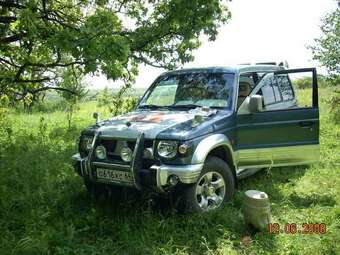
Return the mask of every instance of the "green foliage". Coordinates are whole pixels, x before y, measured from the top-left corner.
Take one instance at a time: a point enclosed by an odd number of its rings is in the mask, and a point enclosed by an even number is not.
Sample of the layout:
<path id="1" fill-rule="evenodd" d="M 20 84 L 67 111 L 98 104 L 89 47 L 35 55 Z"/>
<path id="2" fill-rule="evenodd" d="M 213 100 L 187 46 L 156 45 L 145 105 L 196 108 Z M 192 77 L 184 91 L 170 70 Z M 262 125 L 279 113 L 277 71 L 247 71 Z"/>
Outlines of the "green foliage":
<path id="1" fill-rule="evenodd" d="M 98 94 L 96 98 L 97 104 L 99 107 L 103 107 L 105 112 L 106 112 L 107 109 L 113 116 L 116 116 L 133 110 L 135 107 L 137 103 L 138 99 L 139 98 L 131 94 L 131 92 L 129 87 L 125 86 L 125 87 L 120 88 L 116 93 L 110 92 L 108 88 L 106 87 Z"/>
<path id="2" fill-rule="evenodd" d="M 330 108 L 330 112 L 331 116 L 335 123 L 340 124 L 340 90 L 335 90 L 333 95 L 331 96 L 329 100 L 327 100 L 328 103 Z"/>
<path id="3" fill-rule="evenodd" d="M 340 75 L 340 10 L 339 6 L 336 10 L 328 14 L 323 18 L 321 26 L 322 36 L 315 40 L 315 45 L 311 47 L 314 57 L 314 59 L 318 60 L 322 65 L 326 67 L 330 76 L 327 83 L 332 85 L 335 87 L 334 94 L 328 98 L 328 100 L 330 111 L 330 115 L 335 122 L 338 123 L 340 122 L 340 97 L 339 93 Z"/>
<path id="4" fill-rule="evenodd" d="M 70 162 L 70 157 L 76 152 L 75 141 L 83 128 L 93 123 L 91 116 L 92 111 L 103 111 L 93 102 L 80 103 L 80 109 L 75 117 L 75 128 L 69 131 L 62 111 L 43 113 L 22 114 L 7 108 L 6 121 L 12 130 L 12 139 L 0 140 L 1 151 L 6 146 L 1 155 L 0 164 L 0 254 L 166 254 L 309 254 L 340 254 L 339 236 L 340 222 L 340 179 L 339 170 L 340 126 L 333 123 L 328 112 L 329 104 L 326 99 L 333 93 L 329 88 L 320 88 L 320 115 L 321 119 L 320 130 L 321 162 L 310 166 L 287 167 L 267 169 L 239 183 L 235 199 L 216 212 L 199 215 L 179 215 L 172 212 L 170 199 L 157 200 L 155 208 L 149 205 L 150 196 L 138 194 L 132 190 L 126 190 L 111 197 L 101 197 L 96 200 L 87 195 L 80 178 L 75 174 Z M 250 189 L 262 190 L 269 194 L 273 220 L 283 226 L 287 223 L 324 223 L 328 226 L 326 235 L 308 234 L 289 234 L 269 235 L 268 233 L 252 232 L 245 228 L 242 213 L 243 192 Z M 244 237 L 250 237 L 250 242 L 244 242 Z M 304 89 L 306 95 L 311 93 Z"/>
<path id="5" fill-rule="evenodd" d="M 294 87 L 298 88 L 299 89 L 308 89 L 312 88 L 312 78 L 310 77 L 302 77 L 293 81 Z M 331 84 L 327 78 L 328 77 L 326 77 L 322 75 L 318 75 L 317 79 L 318 81 L 318 86 L 319 88 L 323 88 L 327 86 L 329 86 L 329 84 Z"/>
<path id="6" fill-rule="evenodd" d="M 30 93 L 35 100 L 37 95 L 48 89 L 56 89 L 55 85 L 59 84 L 63 70 L 73 66 L 77 68 L 82 74 L 95 73 L 102 73 L 112 80 L 121 79 L 130 84 L 138 72 L 137 67 L 141 63 L 170 69 L 192 60 L 192 51 L 200 46 L 200 35 L 205 34 L 211 41 L 216 38 L 218 27 L 230 18 L 230 14 L 222 1 L 216 0 L 207 1 L 199 0 L 171 0 L 147 1 L 143 0 L 127 1 L 88 0 L 74 1 L 65 0 L 51 1 L 23 0 L 21 1 L 0 1 L 1 10 L 0 37 L 0 95 L 5 94 L 14 100 L 19 98 L 23 99 Z"/>
<path id="7" fill-rule="evenodd" d="M 119 114 L 121 114 L 132 111 L 136 106 L 138 101 L 138 97 L 128 96 L 124 98 L 121 109 L 120 110 Z"/>
<path id="8" fill-rule="evenodd" d="M 3 151 L 6 149 L 8 144 L 6 143 L 8 140 L 10 141 L 12 137 L 11 138 L 12 131 L 11 127 L 11 123 L 9 122 L 8 115 L 9 112 L 7 108 L 9 103 L 8 98 L 8 97 L 4 95 L 5 96 L 0 96 L 0 146 L 0 161 L 2 152 Z"/>
<path id="9" fill-rule="evenodd" d="M 63 74 L 63 79 L 59 86 L 62 89 L 66 89 L 66 91 L 62 90 L 61 90 L 60 94 L 61 96 L 64 100 L 66 107 L 67 116 L 68 124 L 68 128 L 71 129 L 73 115 L 75 111 L 77 108 L 79 100 L 80 100 L 86 96 L 87 92 L 86 88 L 85 90 L 86 85 L 82 82 L 82 75 L 80 70 L 73 67 L 66 69 Z M 70 91 L 74 92 L 72 93 L 68 92 Z"/>
<path id="10" fill-rule="evenodd" d="M 96 97 L 97 105 L 100 107 L 108 108 L 109 110 L 113 100 L 113 96 L 112 92 L 109 91 L 108 87 L 106 87 L 101 91 L 100 92 Z"/>
<path id="11" fill-rule="evenodd" d="M 128 86 L 124 86 L 113 96 L 112 101 L 110 107 L 110 112 L 115 116 L 131 111 L 134 109 L 137 103 L 138 99 L 137 97 L 129 96 L 122 96 L 128 92 L 129 88 Z"/>
<path id="12" fill-rule="evenodd" d="M 337 8 L 336 10 L 328 14 L 323 18 L 321 26 L 322 36 L 315 40 L 315 45 L 311 47 L 314 57 L 314 59 L 318 60 L 322 65 L 326 67 L 330 75 L 336 78 L 340 75 L 340 65 L 339 67 L 340 59 L 340 8 Z"/>

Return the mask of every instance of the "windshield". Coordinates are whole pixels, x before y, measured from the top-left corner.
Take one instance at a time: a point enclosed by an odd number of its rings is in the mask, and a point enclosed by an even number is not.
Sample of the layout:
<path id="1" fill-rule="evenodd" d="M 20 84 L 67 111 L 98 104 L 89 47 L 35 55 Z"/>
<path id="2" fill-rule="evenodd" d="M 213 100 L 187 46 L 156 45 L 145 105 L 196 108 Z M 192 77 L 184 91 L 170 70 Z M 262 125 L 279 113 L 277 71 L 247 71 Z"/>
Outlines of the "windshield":
<path id="1" fill-rule="evenodd" d="M 140 102 L 138 108 L 150 108 L 173 107 L 178 108 L 187 107 L 191 108 L 203 106 L 214 108 L 229 108 L 231 104 L 232 86 L 234 78 L 234 75 L 229 73 L 204 73 L 193 73 L 171 74 L 160 77 L 156 82 L 146 93 Z"/>

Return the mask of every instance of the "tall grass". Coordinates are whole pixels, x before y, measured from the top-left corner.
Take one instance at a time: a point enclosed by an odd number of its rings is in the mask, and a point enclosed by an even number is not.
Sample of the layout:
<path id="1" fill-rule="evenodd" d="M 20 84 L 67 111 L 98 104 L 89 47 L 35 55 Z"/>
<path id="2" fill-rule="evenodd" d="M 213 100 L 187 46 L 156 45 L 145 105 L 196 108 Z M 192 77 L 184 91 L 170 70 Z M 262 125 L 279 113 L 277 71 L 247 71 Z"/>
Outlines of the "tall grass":
<path id="1" fill-rule="evenodd" d="M 321 162 L 310 166 L 273 168 L 262 171 L 250 178 L 239 183 L 235 199 L 218 211 L 200 215 L 179 215 L 172 211 L 170 198 L 156 199 L 156 204 L 150 203 L 150 195 L 129 191 L 110 197 L 101 197 L 97 200 L 88 196 L 80 178 L 73 171 L 70 161 L 71 155 L 76 152 L 75 143 L 81 130 L 95 121 L 90 117 L 93 111 L 103 111 L 95 102 L 82 103 L 75 117 L 73 129 L 68 130 L 65 113 L 58 110 L 53 112 L 26 114 L 10 110 L 2 120 L 2 129 L 7 130 L 0 141 L 0 254 L 169 254 L 340 254 L 340 127 L 332 122 L 329 116 L 326 100 L 330 94 L 329 90 L 323 88 L 320 92 L 321 104 Z M 258 189 L 268 193 L 271 200 L 273 220 L 283 225 L 287 223 L 326 223 L 328 232 L 324 235 L 311 234 L 307 235 L 298 234 L 292 235 L 285 234 L 273 235 L 264 232 L 253 233 L 245 227 L 241 211 L 243 192 L 249 189 Z M 246 243 L 244 237 L 250 237 Z"/>

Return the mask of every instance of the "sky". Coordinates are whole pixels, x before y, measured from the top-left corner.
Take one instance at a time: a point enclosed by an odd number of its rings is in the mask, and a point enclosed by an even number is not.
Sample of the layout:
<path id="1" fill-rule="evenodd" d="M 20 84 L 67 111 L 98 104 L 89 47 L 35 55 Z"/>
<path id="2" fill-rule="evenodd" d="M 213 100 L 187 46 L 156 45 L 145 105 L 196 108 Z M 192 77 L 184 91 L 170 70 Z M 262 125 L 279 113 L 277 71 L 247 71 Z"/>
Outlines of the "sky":
<path id="1" fill-rule="evenodd" d="M 318 67 L 318 63 L 312 60 L 312 56 L 311 51 L 305 47 L 314 43 L 313 40 L 321 35 L 320 28 L 320 21 L 323 16 L 337 7 L 337 2 L 334 0 L 233 0 L 227 4 L 232 14 L 231 20 L 219 29 L 219 33 L 216 40 L 211 42 L 204 39 L 201 47 L 194 51 L 195 60 L 184 65 L 184 68 L 189 67 L 228 66 L 243 63 L 250 63 L 276 61 L 287 61 L 290 68 L 311 67 Z M 136 80 L 135 87 L 147 87 L 165 70 L 141 65 L 139 69 L 139 74 Z M 116 82 L 109 81 L 103 76 L 97 77 L 87 77 L 87 83 L 94 89 L 101 89 L 105 87 L 114 88 L 120 85 Z M 323 68 L 319 68 L 319 72 L 324 72 Z"/>

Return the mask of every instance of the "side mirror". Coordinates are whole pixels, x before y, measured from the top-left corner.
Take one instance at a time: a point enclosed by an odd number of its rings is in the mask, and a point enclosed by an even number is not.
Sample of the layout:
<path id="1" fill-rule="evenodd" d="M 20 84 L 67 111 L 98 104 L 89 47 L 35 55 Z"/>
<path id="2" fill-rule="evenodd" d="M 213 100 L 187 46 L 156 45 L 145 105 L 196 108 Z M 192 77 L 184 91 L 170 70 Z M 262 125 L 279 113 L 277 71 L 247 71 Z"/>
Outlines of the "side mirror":
<path id="1" fill-rule="evenodd" d="M 97 119 L 96 120 L 96 125 L 99 121 L 100 123 L 99 113 L 95 112 L 93 114 L 93 118 Z"/>
<path id="2" fill-rule="evenodd" d="M 252 113 L 261 112 L 263 109 L 263 97 L 260 95 L 252 95 L 249 100 L 248 107 L 250 113 Z"/>

